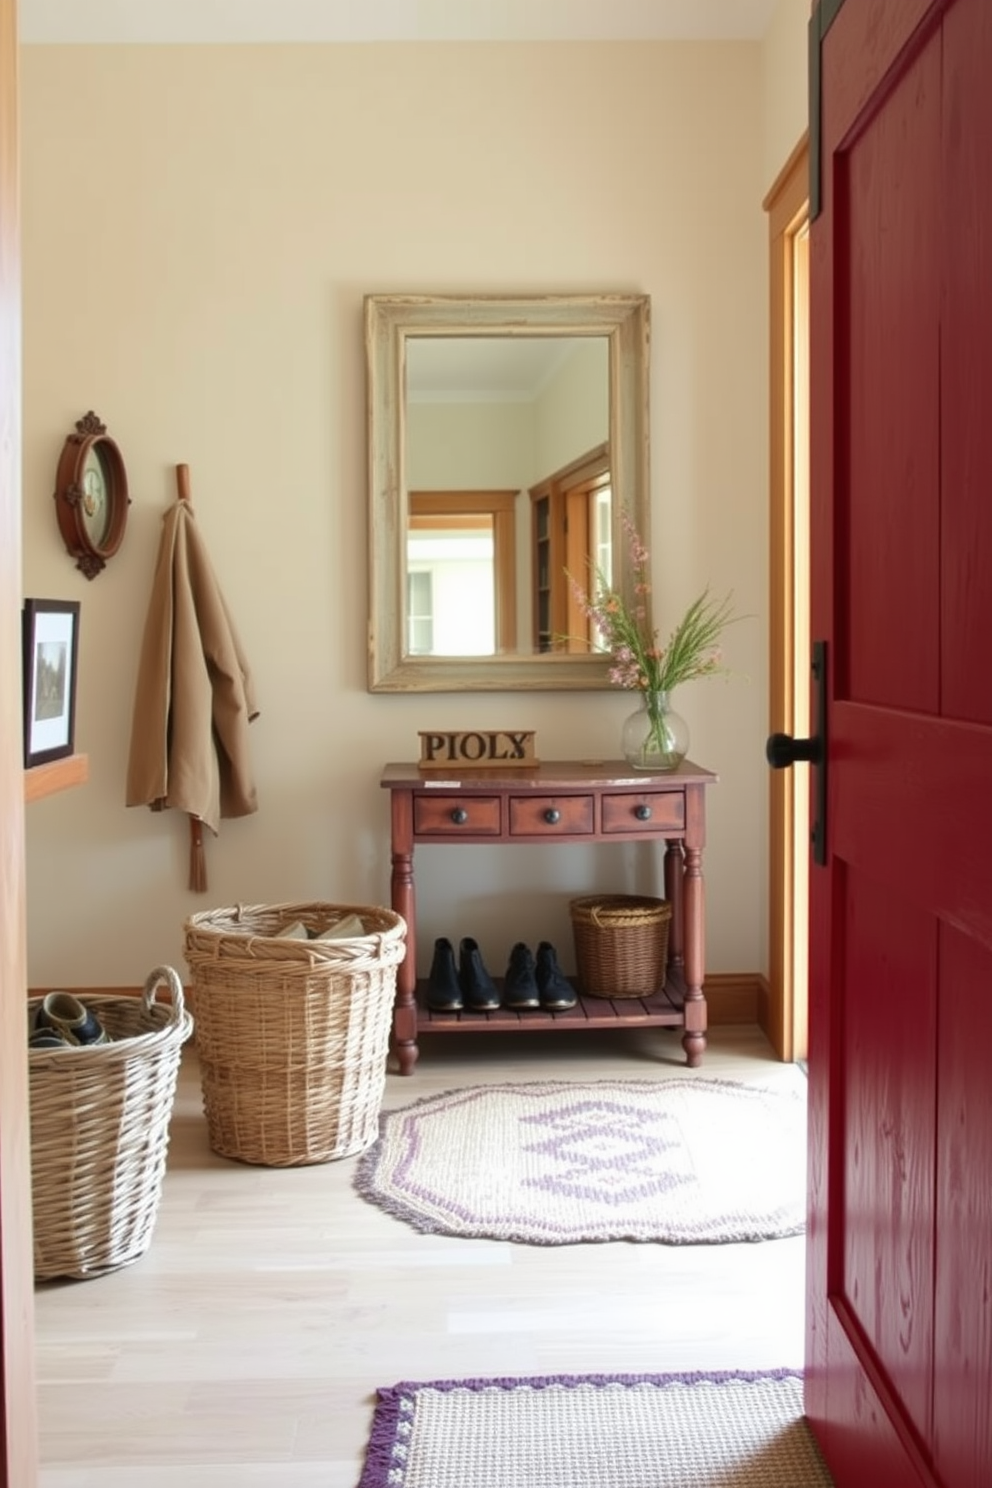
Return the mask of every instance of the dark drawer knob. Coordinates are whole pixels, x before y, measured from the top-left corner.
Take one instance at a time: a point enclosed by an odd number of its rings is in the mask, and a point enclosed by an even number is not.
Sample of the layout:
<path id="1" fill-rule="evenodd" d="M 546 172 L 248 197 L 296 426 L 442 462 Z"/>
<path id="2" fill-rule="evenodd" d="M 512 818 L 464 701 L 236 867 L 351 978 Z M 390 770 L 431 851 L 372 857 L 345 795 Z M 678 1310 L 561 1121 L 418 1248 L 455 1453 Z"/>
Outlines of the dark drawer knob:
<path id="1" fill-rule="evenodd" d="M 459 806 L 452 809 L 450 815 L 452 822 L 457 825 L 461 825 L 467 822 L 468 818 L 468 811 L 463 807 Z"/>
<path id="2" fill-rule="evenodd" d="M 652 814 L 652 810 L 650 806 L 642 803 L 637 805 L 634 812 L 636 819 L 640 821 L 647 821 L 651 819 Z"/>
<path id="3" fill-rule="evenodd" d="M 553 825 L 558 823 L 561 818 L 561 813 L 558 808 L 550 807 L 544 811 L 544 818 L 547 823 Z"/>

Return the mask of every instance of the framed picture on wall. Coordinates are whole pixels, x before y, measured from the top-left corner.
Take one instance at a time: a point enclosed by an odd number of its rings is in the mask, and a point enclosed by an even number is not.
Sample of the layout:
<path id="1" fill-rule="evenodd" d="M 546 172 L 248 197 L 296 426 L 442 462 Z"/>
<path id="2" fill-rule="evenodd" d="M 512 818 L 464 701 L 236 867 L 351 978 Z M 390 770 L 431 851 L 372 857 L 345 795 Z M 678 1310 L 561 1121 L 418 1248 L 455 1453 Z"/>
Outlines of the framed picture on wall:
<path id="1" fill-rule="evenodd" d="M 76 682 L 80 604 L 74 601 L 26 599 L 23 611 L 24 765 L 28 768 L 70 755 L 74 748 Z"/>

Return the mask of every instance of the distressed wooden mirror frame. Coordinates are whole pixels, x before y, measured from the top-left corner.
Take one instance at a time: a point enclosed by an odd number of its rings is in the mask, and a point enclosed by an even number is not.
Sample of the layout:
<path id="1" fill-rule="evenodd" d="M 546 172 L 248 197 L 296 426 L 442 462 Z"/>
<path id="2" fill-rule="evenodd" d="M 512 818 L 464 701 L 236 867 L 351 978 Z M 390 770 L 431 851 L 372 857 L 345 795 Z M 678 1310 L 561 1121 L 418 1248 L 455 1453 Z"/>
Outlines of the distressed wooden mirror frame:
<path id="1" fill-rule="evenodd" d="M 620 566 L 619 588 L 632 599 L 628 544 L 620 523 L 623 510 L 629 513 L 644 543 L 649 544 L 649 401 L 650 297 L 620 294 L 523 297 L 487 296 L 466 297 L 370 294 L 364 302 L 368 411 L 368 512 L 369 580 L 368 687 L 370 692 L 517 691 L 600 689 L 608 687 L 606 657 L 555 652 L 465 657 L 406 655 L 404 622 L 408 503 L 405 464 L 405 370 L 407 338 L 429 336 L 606 336 L 609 341 L 609 440 L 611 463 L 613 550 Z"/>

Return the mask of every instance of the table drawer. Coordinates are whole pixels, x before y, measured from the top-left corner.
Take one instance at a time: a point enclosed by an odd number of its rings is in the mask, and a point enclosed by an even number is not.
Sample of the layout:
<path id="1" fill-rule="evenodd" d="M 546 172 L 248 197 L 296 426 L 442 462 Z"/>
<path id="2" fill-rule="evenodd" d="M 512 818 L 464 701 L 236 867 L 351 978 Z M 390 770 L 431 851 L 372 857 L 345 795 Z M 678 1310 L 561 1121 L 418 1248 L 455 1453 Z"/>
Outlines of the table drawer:
<path id="1" fill-rule="evenodd" d="M 655 833 L 669 831 L 683 831 L 685 824 L 685 804 L 683 791 L 615 794 L 604 794 L 602 801 L 602 833 L 638 832 Z"/>
<path id="2" fill-rule="evenodd" d="M 500 796 L 470 796 L 452 794 L 433 796 L 415 796 L 414 801 L 414 830 L 417 835 L 460 836 L 483 835 L 500 836 Z"/>
<path id="3" fill-rule="evenodd" d="M 594 796 L 533 796 L 511 797 L 509 801 L 509 830 L 511 836 L 562 836 L 592 834 L 594 830 Z"/>

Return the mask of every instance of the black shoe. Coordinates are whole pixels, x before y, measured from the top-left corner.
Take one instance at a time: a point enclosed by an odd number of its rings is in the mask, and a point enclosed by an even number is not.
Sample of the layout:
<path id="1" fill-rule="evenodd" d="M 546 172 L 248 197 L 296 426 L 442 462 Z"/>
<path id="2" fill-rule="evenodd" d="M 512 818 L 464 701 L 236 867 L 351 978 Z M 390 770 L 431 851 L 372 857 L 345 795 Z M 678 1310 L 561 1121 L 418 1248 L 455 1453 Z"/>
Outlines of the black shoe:
<path id="1" fill-rule="evenodd" d="M 503 990 L 503 1006 L 513 1010 L 540 1009 L 541 1003 L 535 973 L 534 957 L 525 943 L 517 943 L 512 948 L 505 976 Z"/>
<path id="2" fill-rule="evenodd" d="M 568 1010 L 576 1005 L 577 997 L 572 985 L 559 968 L 554 947 L 547 942 L 542 941 L 538 946 L 536 962 L 536 980 L 541 1007 L 550 1011 Z"/>
<path id="3" fill-rule="evenodd" d="M 62 1049 L 74 1047 L 54 1029 L 44 1028 L 36 1029 L 29 1034 L 28 1044 L 30 1049 L 38 1050 L 49 1049 Z"/>
<path id="4" fill-rule="evenodd" d="M 500 1005 L 499 991 L 484 965 L 477 942 L 469 937 L 460 941 L 459 977 L 463 999 L 467 1010 L 484 1011 L 497 1009 Z"/>
<path id="5" fill-rule="evenodd" d="M 440 938 L 435 941 L 434 953 L 426 993 L 427 1007 L 433 1011 L 450 1012 L 463 1010 L 463 999 L 456 968 L 452 943 L 447 938 Z"/>

